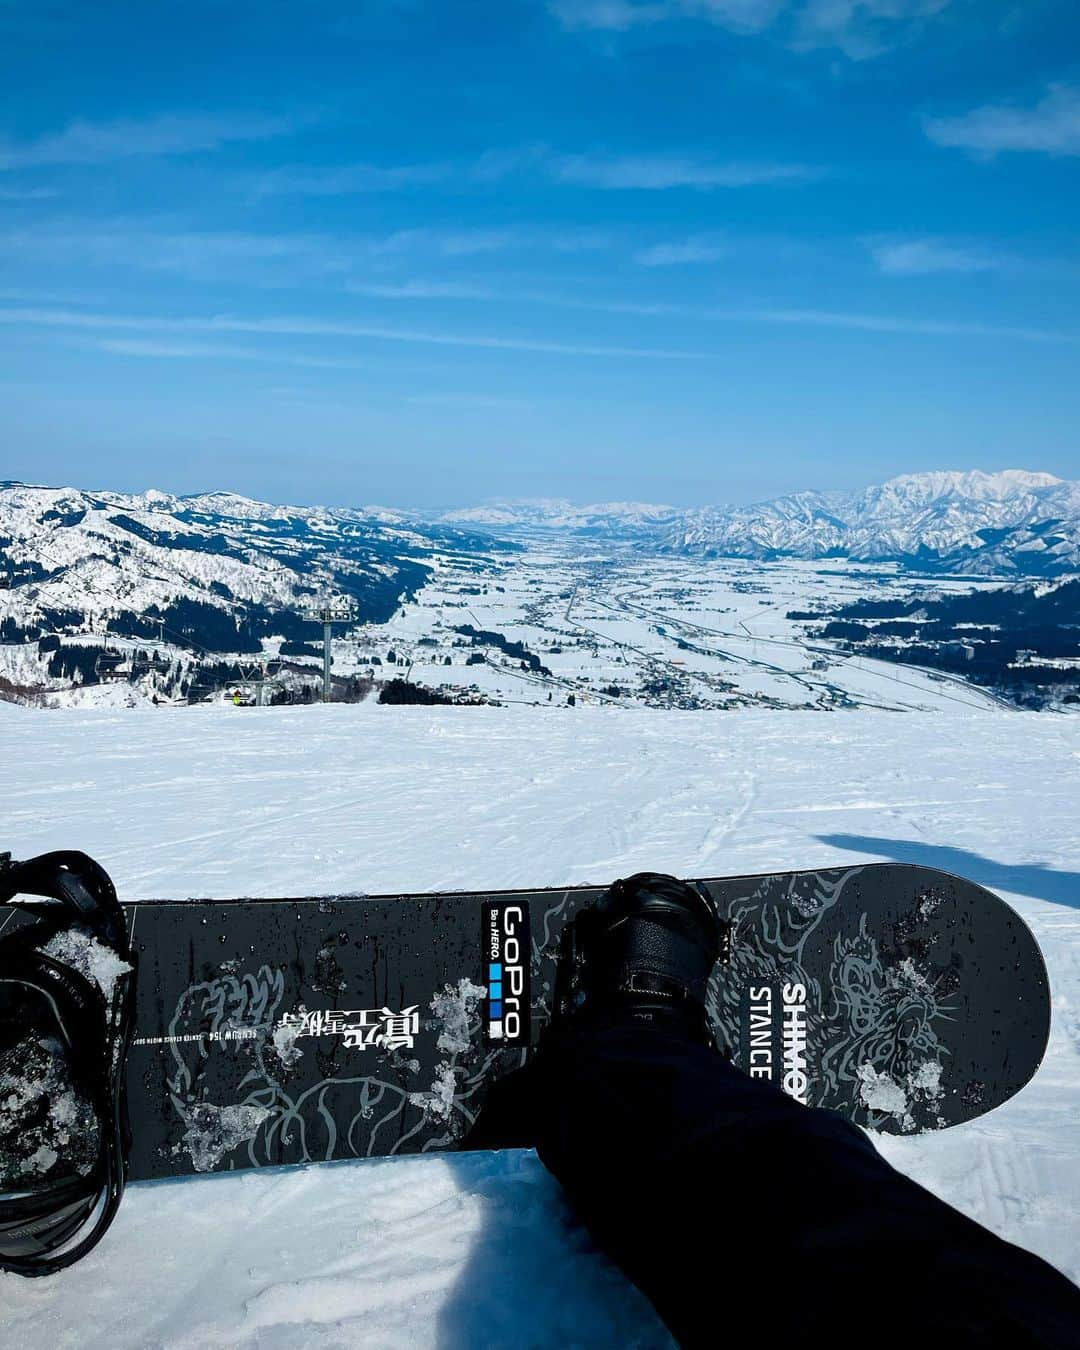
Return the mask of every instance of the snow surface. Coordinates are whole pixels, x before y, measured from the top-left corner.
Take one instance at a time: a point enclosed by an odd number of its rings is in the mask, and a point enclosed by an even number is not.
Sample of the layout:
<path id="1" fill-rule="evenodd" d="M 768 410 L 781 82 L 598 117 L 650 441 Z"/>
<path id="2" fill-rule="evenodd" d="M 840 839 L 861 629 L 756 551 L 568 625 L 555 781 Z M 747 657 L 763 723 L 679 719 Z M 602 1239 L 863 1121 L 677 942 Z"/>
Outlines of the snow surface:
<path id="1" fill-rule="evenodd" d="M 599 707 L 409 708 L 354 706 L 33 711 L 0 704 L 4 844 L 18 856 L 57 847 L 84 848 L 109 868 L 123 897 L 225 896 L 598 883 L 645 867 L 703 876 L 893 858 L 961 872 L 1001 892 L 1031 924 L 1046 954 L 1055 1001 L 1051 1048 L 1034 1082 L 1004 1107 L 973 1123 L 924 1137 L 879 1139 L 886 1158 L 972 1217 L 1080 1279 L 1080 954 L 1080 719 L 950 703 L 920 714 L 878 710 L 691 712 Z M 76 1268 L 41 1282 L 0 1275 L 0 1341 L 26 1347 L 459 1347 L 666 1346 L 671 1343 L 646 1302 L 592 1246 L 533 1154 L 514 1152 L 365 1162 L 134 1185 L 103 1244 Z"/>

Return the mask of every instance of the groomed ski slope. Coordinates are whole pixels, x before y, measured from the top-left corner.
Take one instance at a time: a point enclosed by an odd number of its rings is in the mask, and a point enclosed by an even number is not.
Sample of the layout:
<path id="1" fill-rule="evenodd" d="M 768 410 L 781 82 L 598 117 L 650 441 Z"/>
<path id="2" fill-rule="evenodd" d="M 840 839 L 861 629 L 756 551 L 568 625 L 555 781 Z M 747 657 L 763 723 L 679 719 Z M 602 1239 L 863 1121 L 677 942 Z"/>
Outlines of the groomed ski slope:
<path id="1" fill-rule="evenodd" d="M 700 876 L 897 858 L 954 870 L 997 889 L 1026 917 L 1044 949 L 1055 995 L 1050 1052 L 1033 1084 L 993 1115 L 935 1136 L 879 1140 L 888 1159 L 971 1216 L 1080 1279 L 1080 718 L 961 707 L 920 715 L 876 711 L 689 713 L 597 708 L 383 708 L 373 705 L 280 709 L 201 708 L 35 712 L 0 704 L 2 844 L 18 856 L 56 847 L 82 847 L 106 864 L 124 897 L 233 896 L 601 883 L 643 867 Z M 25 1347 L 464 1347 L 666 1346 L 670 1341 L 645 1302 L 593 1249 L 532 1153 L 380 1161 L 132 1186 L 105 1242 L 80 1266 L 43 1282 L 0 1275 L 0 1343 Z M 800 1160 L 788 1158 L 795 1188 Z"/>

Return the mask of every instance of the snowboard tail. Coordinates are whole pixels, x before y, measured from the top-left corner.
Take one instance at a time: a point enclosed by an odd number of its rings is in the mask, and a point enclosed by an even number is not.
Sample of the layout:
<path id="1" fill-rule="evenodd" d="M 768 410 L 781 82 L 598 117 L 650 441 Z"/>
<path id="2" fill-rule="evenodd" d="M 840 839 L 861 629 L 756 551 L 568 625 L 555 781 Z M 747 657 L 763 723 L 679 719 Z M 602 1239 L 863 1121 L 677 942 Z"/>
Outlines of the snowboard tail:
<path id="1" fill-rule="evenodd" d="M 450 1149 L 459 1145 L 494 1080 L 525 1062 L 549 1016 L 560 932 L 578 910 L 598 898 L 603 887 L 423 895 L 130 903 L 125 908 L 139 963 L 136 1026 L 128 1063 L 132 1179 Z M 869 1128 L 899 1134 L 944 1128 L 979 1116 L 1014 1095 L 1036 1073 L 1049 1033 L 1049 989 L 1043 957 L 1023 920 L 997 896 L 965 880 L 919 866 L 888 864 L 704 880 L 728 929 L 725 950 L 710 979 L 708 1005 L 717 1047 L 738 1067 L 809 1105 L 830 1108 Z"/>

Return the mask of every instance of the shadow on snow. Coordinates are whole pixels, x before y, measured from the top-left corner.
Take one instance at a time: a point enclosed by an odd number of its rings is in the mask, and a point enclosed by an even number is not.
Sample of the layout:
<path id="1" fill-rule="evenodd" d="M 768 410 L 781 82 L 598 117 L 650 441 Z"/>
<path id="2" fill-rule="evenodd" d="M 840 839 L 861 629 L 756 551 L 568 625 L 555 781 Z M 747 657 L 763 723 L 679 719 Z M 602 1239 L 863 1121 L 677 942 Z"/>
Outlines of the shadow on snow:
<path id="1" fill-rule="evenodd" d="M 1080 910 L 1080 873 L 1055 870 L 1043 864 L 1013 864 L 1003 863 L 964 849 L 918 841 L 839 833 L 816 836 L 820 841 L 835 848 L 886 858 L 898 862 L 931 867 L 958 875 L 994 890 L 1015 893 Z"/>
<path id="2" fill-rule="evenodd" d="M 485 1207 L 481 1229 L 472 1235 L 469 1254 L 439 1314 L 436 1340 L 437 1350 L 515 1349 L 545 1350 L 576 1343 L 604 1350 L 674 1350 L 674 1343 L 646 1299 L 597 1248 L 571 1210 L 556 1180 L 545 1170 L 532 1150 L 440 1154 L 460 1185 L 459 1197 L 472 1197 Z"/>

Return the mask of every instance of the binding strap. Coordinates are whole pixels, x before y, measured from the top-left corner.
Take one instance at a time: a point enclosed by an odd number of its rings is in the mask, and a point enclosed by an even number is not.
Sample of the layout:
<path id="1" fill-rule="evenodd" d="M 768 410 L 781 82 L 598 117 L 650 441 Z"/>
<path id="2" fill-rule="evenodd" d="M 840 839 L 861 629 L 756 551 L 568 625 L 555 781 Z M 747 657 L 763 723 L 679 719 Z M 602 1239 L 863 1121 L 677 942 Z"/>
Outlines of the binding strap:
<path id="1" fill-rule="evenodd" d="M 34 917 L 35 923 L 23 924 L 0 938 L 0 993 L 5 1009 L 33 1022 L 59 1043 L 74 1089 L 91 1107 L 98 1124 L 98 1155 L 86 1175 L 21 1184 L 18 1193 L 0 1195 L 0 1269 L 28 1276 L 47 1275 L 75 1263 L 100 1240 L 116 1213 L 125 1185 L 129 1139 L 125 1087 L 126 1055 L 133 1025 L 135 974 L 123 913 L 108 874 L 85 853 L 59 850 L 18 863 L 0 854 L 0 904 Z M 44 951 L 54 938 L 75 928 L 111 949 L 133 968 L 115 979 L 109 999 L 91 977 L 62 960 L 62 950 Z M 15 901 L 16 895 L 40 898 Z"/>

